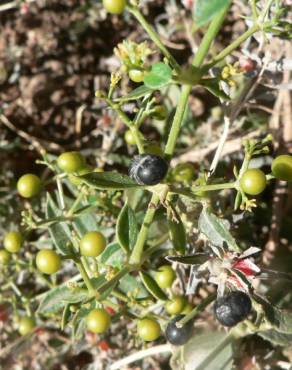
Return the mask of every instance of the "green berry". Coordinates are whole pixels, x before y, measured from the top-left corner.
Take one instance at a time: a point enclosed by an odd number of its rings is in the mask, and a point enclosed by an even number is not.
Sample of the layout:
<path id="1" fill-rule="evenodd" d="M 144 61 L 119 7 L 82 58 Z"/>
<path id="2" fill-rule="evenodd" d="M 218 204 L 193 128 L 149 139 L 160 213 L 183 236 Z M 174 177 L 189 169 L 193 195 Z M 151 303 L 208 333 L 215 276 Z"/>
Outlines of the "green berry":
<path id="1" fill-rule="evenodd" d="M 136 140 L 132 131 L 130 129 L 126 131 L 124 137 L 125 140 L 128 145 L 136 145 Z"/>
<path id="2" fill-rule="evenodd" d="M 165 309 L 169 315 L 176 315 L 181 313 L 183 310 L 186 304 L 186 299 L 182 296 L 174 296 L 172 299 L 166 302 Z"/>
<path id="3" fill-rule="evenodd" d="M 41 189 L 41 181 L 39 177 L 33 174 L 25 174 L 18 180 L 17 185 L 17 190 L 20 195 L 25 198 L 29 198 L 33 197 L 39 193 Z"/>
<path id="4" fill-rule="evenodd" d="M 67 173 L 72 173 L 77 172 L 83 169 L 86 165 L 84 157 L 78 152 L 73 152 L 66 152 L 60 155 L 57 160 L 58 167 L 64 172 Z"/>
<path id="5" fill-rule="evenodd" d="M 263 192 L 266 187 L 267 183 L 265 173 L 259 169 L 248 169 L 242 176 L 240 180 L 240 184 L 241 188 L 244 192 L 245 193 L 251 195 L 257 195 Z"/>
<path id="6" fill-rule="evenodd" d="M 88 315 L 86 319 L 86 321 L 87 329 L 91 332 L 98 334 L 103 333 L 109 328 L 111 322 L 111 318 L 109 314 L 103 309 L 93 309 Z"/>
<path id="7" fill-rule="evenodd" d="M 50 275 L 55 273 L 60 270 L 61 266 L 61 259 L 59 255 L 53 250 L 49 249 L 43 249 L 38 252 L 36 258 L 36 263 L 37 267 L 42 273 Z"/>
<path id="8" fill-rule="evenodd" d="M 26 316 L 21 318 L 18 324 L 18 329 L 19 333 L 23 336 L 31 332 L 35 327 L 36 326 L 35 321 L 32 317 Z"/>
<path id="9" fill-rule="evenodd" d="M 193 180 L 195 173 L 194 166 L 190 163 L 179 163 L 173 170 L 173 176 L 174 180 L 178 182 L 182 182 L 184 181 L 189 182 L 192 180 Z"/>
<path id="10" fill-rule="evenodd" d="M 3 249 L 1 250 L 0 251 L 0 265 L 7 265 L 10 261 L 11 255 L 7 250 Z"/>
<path id="11" fill-rule="evenodd" d="M 142 83 L 144 79 L 144 71 L 143 71 L 139 69 L 131 69 L 129 72 L 129 77 L 133 82 L 138 83 Z"/>
<path id="12" fill-rule="evenodd" d="M 151 318 L 145 318 L 138 321 L 137 329 L 139 337 L 145 341 L 153 341 L 157 339 L 160 335 L 161 333 L 161 329 L 159 323 L 155 320 Z"/>
<path id="13" fill-rule="evenodd" d="M 280 180 L 287 181 L 292 181 L 292 156 L 290 155 L 280 155 L 273 160 L 272 165 L 272 172 L 275 177 Z"/>
<path id="14" fill-rule="evenodd" d="M 8 252 L 13 253 L 17 253 L 20 249 L 22 245 L 23 241 L 23 238 L 21 233 L 20 232 L 12 231 L 5 235 L 4 242 L 4 247 Z"/>
<path id="15" fill-rule="evenodd" d="M 105 9 L 108 13 L 115 14 L 120 14 L 125 10 L 126 4 L 126 0 L 103 0 L 103 5 Z"/>
<path id="16" fill-rule="evenodd" d="M 93 231 L 85 234 L 82 238 L 80 242 L 80 252 L 83 256 L 92 257 L 96 257 L 100 255 L 104 250 L 106 246 L 106 240 L 103 234 L 97 231 Z"/>
<path id="17" fill-rule="evenodd" d="M 175 272 L 170 265 L 164 265 L 159 268 L 155 275 L 155 279 L 157 283 L 162 289 L 171 287 L 174 281 L 176 276 Z"/>

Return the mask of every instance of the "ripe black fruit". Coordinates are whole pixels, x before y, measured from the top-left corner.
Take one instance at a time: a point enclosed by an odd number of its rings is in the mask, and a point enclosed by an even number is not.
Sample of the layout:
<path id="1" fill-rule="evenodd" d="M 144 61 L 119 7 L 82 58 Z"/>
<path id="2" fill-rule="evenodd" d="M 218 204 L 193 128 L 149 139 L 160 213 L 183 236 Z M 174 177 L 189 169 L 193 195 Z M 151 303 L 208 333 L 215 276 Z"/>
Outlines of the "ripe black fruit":
<path id="1" fill-rule="evenodd" d="M 130 166 L 129 173 L 131 178 L 135 180 L 138 184 L 143 185 L 154 185 L 160 183 L 166 175 L 168 170 L 168 163 L 161 157 L 156 155 L 150 154 L 144 154 L 135 156 Z"/>
<path id="2" fill-rule="evenodd" d="M 166 338 L 170 343 L 177 346 L 182 345 L 184 345 L 190 338 L 192 334 L 193 325 L 193 321 L 191 320 L 186 323 L 182 328 L 178 328 L 175 324 L 185 316 L 183 315 L 178 315 L 168 323 L 167 327 L 165 332 Z"/>
<path id="3" fill-rule="evenodd" d="M 252 304 L 251 306 L 251 301 L 248 295 L 240 291 L 234 291 L 216 300 L 214 306 L 214 312 L 217 319 L 222 325 L 226 326 L 231 327 L 246 319 L 249 314 L 251 310 Z"/>

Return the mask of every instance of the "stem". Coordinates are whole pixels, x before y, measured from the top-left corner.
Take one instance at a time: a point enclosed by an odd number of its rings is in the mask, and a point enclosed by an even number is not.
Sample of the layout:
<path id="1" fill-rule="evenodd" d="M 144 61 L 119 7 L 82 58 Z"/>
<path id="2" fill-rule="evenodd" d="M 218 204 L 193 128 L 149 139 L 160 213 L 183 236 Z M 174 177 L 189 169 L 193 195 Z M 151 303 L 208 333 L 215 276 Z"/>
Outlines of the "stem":
<path id="1" fill-rule="evenodd" d="M 167 157 L 171 157 L 174 151 L 177 139 L 181 126 L 183 120 L 187 105 L 189 96 L 192 88 L 192 86 L 188 85 L 183 85 L 182 90 L 180 98 L 173 121 L 166 146 L 164 152 Z"/>
<path id="2" fill-rule="evenodd" d="M 66 217 L 71 217 L 74 213 L 75 211 L 82 199 L 83 195 L 82 189 L 81 189 L 76 199 L 71 207 L 67 213 Z"/>
<path id="3" fill-rule="evenodd" d="M 76 262 L 76 265 L 82 277 L 90 295 L 98 297 L 99 295 L 98 293 L 92 284 L 92 283 L 85 269 L 82 261 L 80 259 L 80 262 Z"/>
<path id="4" fill-rule="evenodd" d="M 210 69 L 212 67 L 217 64 L 227 56 L 234 50 L 238 47 L 247 39 L 255 33 L 260 30 L 259 24 L 255 24 L 227 47 L 221 51 L 218 55 L 213 58 L 211 62 L 206 65 L 206 69 Z"/>
<path id="5" fill-rule="evenodd" d="M 161 41 L 159 36 L 150 24 L 149 24 L 140 11 L 137 7 L 134 7 L 128 6 L 129 11 L 133 14 L 142 26 L 147 33 L 151 39 L 161 51 L 163 54 L 168 60 L 172 65 L 175 70 L 179 73 L 180 71 L 180 66 L 172 55 L 168 50 L 163 44 Z"/>
<path id="6" fill-rule="evenodd" d="M 105 292 L 110 288 L 123 277 L 131 271 L 131 268 L 128 266 L 126 266 L 120 270 L 112 279 L 105 283 L 98 289 L 100 294 L 104 293 Z"/>
<path id="7" fill-rule="evenodd" d="M 176 323 L 176 326 L 179 328 L 183 327 L 187 322 L 191 320 L 207 307 L 216 297 L 216 293 L 212 294 L 205 299 L 198 305 L 188 314 L 182 319 Z"/>
<path id="8" fill-rule="evenodd" d="M 130 257 L 129 263 L 133 265 L 139 265 L 141 261 L 144 245 L 146 241 L 149 228 L 153 220 L 155 213 L 157 207 L 159 202 L 159 196 L 155 194 L 153 194 L 150 202 L 142 225 L 138 236 L 137 241 L 133 249 L 132 253 Z"/>
<path id="9" fill-rule="evenodd" d="M 166 156 L 171 156 L 173 153 L 175 148 L 175 144 L 178 136 L 185 112 L 188 100 L 192 87 L 193 86 L 187 85 L 182 86 L 182 91 L 181 95 L 173 122 L 169 135 L 168 141 L 165 148 L 165 152 Z M 230 4 L 227 5 L 213 20 L 210 25 L 203 39 L 193 60 L 192 65 L 198 68 L 202 66 L 204 60 L 215 37 L 219 31 L 222 24 L 224 20 L 226 13 L 229 8 Z"/>
<path id="10" fill-rule="evenodd" d="M 230 6 L 229 2 L 218 14 L 213 20 L 210 25 L 205 35 L 193 60 L 193 66 L 198 67 L 202 65 L 212 43 L 220 29 L 225 18 L 225 16 Z"/>
<path id="11" fill-rule="evenodd" d="M 227 189 L 231 189 L 236 187 L 236 183 L 235 182 L 231 182 L 231 183 L 218 184 L 206 185 L 192 187 L 192 192 L 197 193 L 195 192 L 206 191 L 215 191 Z"/>
<path id="12" fill-rule="evenodd" d="M 170 344 L 162 344 L 164 345 L 160 345 L 153 347 L 148 348 L 130 355 L 114 363 L 110 366 L 110 370 L 118 370 L 123 368 L 127 365 L 131 363 L 135 362 L 144 358 L 144 357 L 151 356 L 163 353 L 167 353 L 172 351 L 172 348 Z"/>
<path id="13" fill-rule="evenodd" d="M 139 131 L 132 120 L 128 117 L 126 113 L 124 113 L 120 107 L 109 99 L 107 98 L 105 99 L 109 106 L 117 113 L 120 118 L 131 131 L 133 134 L 140 154 L 143 153 L 144 153 L 144 149 L 143 144 L 139 135 Z"/>
<path id="14" fill-rule="evenodd" d="M 153 194 L 141 228 L 137 240 L 130 257 L 129 263 L 133 265 L 138 265 L 141 263 L 144 246 L 146 241 L 149 228 L 153 220 L 159 201 L 159 195 Z M 181 94 L 171 128 L 164 152 L 167 157 L 172 157 L 177 139 L 183 119 L 187 105 L 189 96 L 191 92 L 192 86 L 183 85 Z M 230 5 L 228 5 L 225 9 L 218 14 L 211 23 L 202 41 L 195 57 L 192 64 L 196 67 L 200 67 L 202 64 L 215 37 L 224 21 L 225 15 Z M 144 19 L 140 12 L 135 10 L 137 8 L 131 8 L 131 10 L 140 22 Z M 148 26 L 151 28 L 146 21 L 146 31 L 148 31 Z M 157 37 L 156 32 L 154 34 L 156 39 Z"/>

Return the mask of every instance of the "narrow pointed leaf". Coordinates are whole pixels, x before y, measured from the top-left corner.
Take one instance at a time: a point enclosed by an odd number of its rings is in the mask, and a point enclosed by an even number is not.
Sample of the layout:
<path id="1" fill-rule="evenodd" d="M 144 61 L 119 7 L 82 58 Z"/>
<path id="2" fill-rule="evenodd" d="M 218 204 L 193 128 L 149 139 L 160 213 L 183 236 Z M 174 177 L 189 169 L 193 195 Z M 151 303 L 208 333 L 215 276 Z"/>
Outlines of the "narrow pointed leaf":
<path id="1" fill-rule="evenodd" d="M 139 273 L 142 281 L 145 287 L 151 295 L 157 299 L 162 300 L 167 300 L 167 296 L 158 285 L 154 279 L 148 274 L 144 272 L 141 272 Z"/>
<path id="2" fill-rule="evenodd" d="M 136 242 L 138 233 L 138 227 L 136 217 L 134 212 L 126 202 L 119 215 L 117 222 L 116 232 L 117 240 L 127 254 L 133 248 Z"/>
<path id="3" fill-rule="evenodd" d="M 129 188 L 137 188 L 142 187 L 133 180 L 128 176 L 114 172 L 103 172 L 99 173 L 93 172 L 79 177 L 83 182 L 89 186 L 96 189 L 119 190 L 123 190 Z"/>

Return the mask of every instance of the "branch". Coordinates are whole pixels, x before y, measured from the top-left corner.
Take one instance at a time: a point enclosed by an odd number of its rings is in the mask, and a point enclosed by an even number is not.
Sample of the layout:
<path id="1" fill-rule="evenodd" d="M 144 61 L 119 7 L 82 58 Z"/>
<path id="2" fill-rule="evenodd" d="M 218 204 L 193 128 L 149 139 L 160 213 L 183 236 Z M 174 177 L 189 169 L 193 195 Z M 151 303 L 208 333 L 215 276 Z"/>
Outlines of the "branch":
<path id="1" fill-rule="evenodd" d="M 139 360 L 145 357 L 151 356 L 163 353 L 171 352 L 172 348 L 170 344 L 163 344 L 165 345 L 160 345 L 143 350 L 135 353 L 120 360 L 114 363 L 110 366 L 109 370 L 122 370 L 123 367 L 129 364 Z"/>

